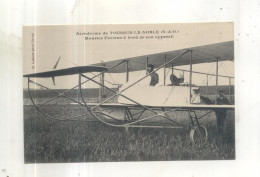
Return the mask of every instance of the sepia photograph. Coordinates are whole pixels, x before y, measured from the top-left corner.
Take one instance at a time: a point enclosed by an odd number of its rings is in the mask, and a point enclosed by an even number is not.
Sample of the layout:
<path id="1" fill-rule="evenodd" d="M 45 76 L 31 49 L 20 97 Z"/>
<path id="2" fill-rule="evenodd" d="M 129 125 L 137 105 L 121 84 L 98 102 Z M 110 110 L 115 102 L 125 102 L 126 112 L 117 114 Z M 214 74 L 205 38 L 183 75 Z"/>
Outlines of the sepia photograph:
<path id="1" fill-rule="evenodd" d="M 260 74 L 259 31 L 260 1 L 212 1 L 200 0 L 196 1 L 156 0 L 142 1 L 134 0 L 114 1 L 96 0 L 12 0 L 1 1 L 0 46 L 1 115 L 0 124 L 0 177 L 59 176 L 78 177 L 82 176 L 95 177 L 150 177 L 154 176 L 173 177 L 230 177 L 259 176 L 260 148 L 259 110 L 260 100 L 260 85 L 257 78 Z"/>
<path id="2" fill-rule="evenodd" d="M 236 160 L 235 131 L 235 119 L 234 24 L 229 22 L 219 22 L 217 23 L 182 23 L 150 24 L 113 24 L 85 25 L 51 25 L 23 26 L 23 90 L 24 132 L 24 163 L 28 164 L 39 163 L 109 162 L 145 161 L 226 160 Z"/>

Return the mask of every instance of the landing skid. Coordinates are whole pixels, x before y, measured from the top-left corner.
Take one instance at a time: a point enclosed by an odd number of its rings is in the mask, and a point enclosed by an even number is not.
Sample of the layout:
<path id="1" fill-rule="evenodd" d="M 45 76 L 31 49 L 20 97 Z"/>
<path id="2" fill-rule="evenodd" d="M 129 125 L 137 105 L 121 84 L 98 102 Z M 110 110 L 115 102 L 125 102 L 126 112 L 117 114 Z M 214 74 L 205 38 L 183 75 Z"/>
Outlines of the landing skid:
<path id="1" fill-rule="evenodd" d="M 81 76 L 85 76 L 81 74 L 79 76 L 79 85 L 73 88 L 78 88 L 83 103 L 78 100 L 67 97 L 65 94 L 68 90 L 63 93 L 59 93 L 40 84 L 33 81 L 28 77 L 28 85 L 29 95 L 31 99 L 33 104 L 39 112 L 47 118 L 60 121 L 70 120 L 87 121 L 78 119 L 83 116 L 92 116 L 96 119 L 108 125 L 116 127 L 122 127 L 126 129 L 137 127 L 142 128 L 163 128 L 176 129 L 188 127 L 191 125 L 190 136 L 191 141 L 196 144 L 203 143 L 207 141 L 208 135 L 206 127 L 200 124 L 198 120 L 213 111 L 210 111 L 206 114 L 198 118 L 194 110 L 182 108 L 164 108 L 166 107 L 158 108 L 148 107 L 137 102 L 125 96 L 123 96 L 133 102 L 135 106 L 128 105 L 124 106 L 111 106 L 105 105 L 106 101 L 92 105 L 86 102 L 81 88 L 82 84 L 86 82 L 81 82 Z M 86 114 L 70 117 L 63 119 L 57 118 L 60 116 L 52 116 L 44 112 L 39 105 L 34 102 L 31 92 L 30 88 L 30 84 L 34 84 L 46 89 L 56 94 L 57 95 L 50 99 L 51 101 L 61 97 L 65 98 L 87 109 L 88 113 Z M 168 115 L 177 111 L 189 111 L 189 116 L 190 122 L 184 122 L 186 123 L 176 121 L 175 118 Z M 113 90 L 116 93 L 113 95 L 118 95 L 118 93 Z M 44 104 L 49 102 L 47 100 Z"/>

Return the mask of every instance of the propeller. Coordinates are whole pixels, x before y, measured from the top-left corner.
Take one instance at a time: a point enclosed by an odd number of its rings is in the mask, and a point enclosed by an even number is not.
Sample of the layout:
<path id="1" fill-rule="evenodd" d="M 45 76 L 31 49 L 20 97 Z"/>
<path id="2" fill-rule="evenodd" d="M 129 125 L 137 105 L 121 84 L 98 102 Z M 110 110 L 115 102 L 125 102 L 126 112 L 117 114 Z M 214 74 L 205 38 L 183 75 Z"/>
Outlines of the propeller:
<path id="1" fill-rule="evenodd" d="M 56 69 L 61 57 L 59 57 L 53 68 L 54 69 Z M 57 85 L 55 83 L 55 77 L 52 77 L 53 85 Z"/>
<path id="2" fill-rule="evenodd" d="M 59 62 L 61 57 L 59 57 L 56 63 L 53 68 L 53 69 L 57 69 L 56 68 Z"/>

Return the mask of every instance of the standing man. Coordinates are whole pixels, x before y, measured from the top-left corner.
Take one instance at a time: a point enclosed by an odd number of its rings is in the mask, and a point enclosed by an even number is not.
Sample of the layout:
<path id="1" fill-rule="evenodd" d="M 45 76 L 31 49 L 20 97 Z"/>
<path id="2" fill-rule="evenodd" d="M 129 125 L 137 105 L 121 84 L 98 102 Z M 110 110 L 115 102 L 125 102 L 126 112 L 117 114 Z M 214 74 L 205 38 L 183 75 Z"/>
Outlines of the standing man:
<path id="1" fill-rule="evenodd" d="M 222 136 L 224 132 L 224 126 L 227 114 L 227 109 L 223 108 L 224 109 L 216 109 L 215 112 L 217 120 L 218 133 L 219 132 Z M 230 101 L 225 96 L 225 92 L 222 90 L 219 91 L 219 96 L 216 100 L 216 103 L 219 105 L 230 105 Z"/>
<path id="2" fill-rule="evenodd" d="M 153 71 L 154 67 L 152 64 L 149 64 L 147 67 L 147 74 L 150 73 L 152 73 L 150 75 L 151 77 L 150 86 L 156 86 L 154 85 L 158 84 L 159 80 L 159 77 L 157 73 L 153 72 L 154 70 Z"/>
<path id="3" fill-rule="evenodd" d="M 224 126 L 227 115 L 227 109 L 225 108 L 217 108 L 213 110 L 215 113 L 217 122 L 217 126 L 219 134 L 223 136 L 224 132 Z M 216 100 L 216 104 L 221 105 L 229 105 L 231 104 L 229 100 L 225 96 L 225 92 L 222 90 L 219 91 L 219 96 Z M 210 99 L 209 98 L 204 96 L 200 96 L 201 101 L 202 101 L 206 104 L 215 104 L 215 101 Z"/>

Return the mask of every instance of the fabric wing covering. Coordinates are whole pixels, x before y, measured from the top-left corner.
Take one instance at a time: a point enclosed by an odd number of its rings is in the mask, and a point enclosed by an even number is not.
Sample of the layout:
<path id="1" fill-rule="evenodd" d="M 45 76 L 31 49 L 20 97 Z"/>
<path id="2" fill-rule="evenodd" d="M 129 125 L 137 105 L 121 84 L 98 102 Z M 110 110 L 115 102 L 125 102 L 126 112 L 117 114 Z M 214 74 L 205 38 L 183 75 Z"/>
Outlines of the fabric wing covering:
<path id="1" fill-rule="evenodd" d="M 188 50 L 192 50 L 192 64 L 216 62 L 217 58 L 220 61 L 234 60 L 234 41 L 229 41 L 225 42 L 195 47 L 178 50 L 171 51 L 159 53 L 128 58 L 120 59 L 107 62 L 99 63 L 93 65 L 68 68 L 36 73 L 23 75 L 26 77 L 37 77 L 41 78 L 62 76 L 82 73 L 93 72 L 100 72 L 107 71 L 111 73 L 122 73 L 126 72 L 126 62 L 123 63 L 118 66 L 108 70 L 110 68 L 124 61 L 129 61 L 128 62 L 128 72 L 135 71 L 146 70 L 147 59 L 149 64 L 154 64 L 155 68 L 163 65 L 166 58 L 166 62 L 170 61 L 177 56 Z M 166 67 L 186 65 L 190 64 L 191 53 L 190 52 L 168 64 Z"/>
<path id="2" fill-rule="evenodd" d="M 77 74 L 81 73 L 94 72 L 102 72 L 107 70 L 107 68 L 102 66 L 78 66 L 80 67 L 75 67 L 63 69 L 61 69 L 50 71 L 36 73 L 24 75 L 24 77 L 36 77 L 40 78 L 53 77 L 69 75 Z"/>
<path id="3" fill-rule="evenodd" d="M 149 64 L 154 64 L 155 68 L 163 65 L 166 57 L 166 62 L 170 61 L 170 60 L 188 50 L 192 50 L 192 64 L 208 63 L 212 62 L 216 62 L 217 57 L 219 61 L 228 61 L 226 60 L 234 61 L 234 41 L 229 41 L 225 42 L 207 45 L 189 48 L 178 50 L 165 52 L 161 53 L 146 55 L 136 57 L 120 59 L 102 63 L 94 64 L 94 66 L 102 66 L 108 68 L 112 67 L 119 63 L 123 61 L 128 61 L 128 71 L 136 71 L 145 70 L 146 66 L 147 58 Z M 166 66 L 167 67 L 175 66 L 188 65 L 190 64 L 190 52 L 173 61 L 173 62 Z M 126 64 L 124 63 L 108 71 L 111 73 L 121 73 L 126 72 Z"/>

